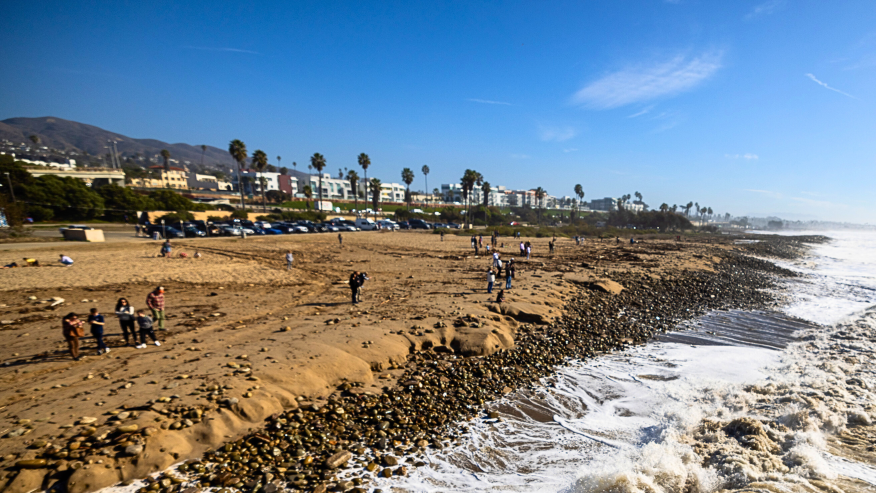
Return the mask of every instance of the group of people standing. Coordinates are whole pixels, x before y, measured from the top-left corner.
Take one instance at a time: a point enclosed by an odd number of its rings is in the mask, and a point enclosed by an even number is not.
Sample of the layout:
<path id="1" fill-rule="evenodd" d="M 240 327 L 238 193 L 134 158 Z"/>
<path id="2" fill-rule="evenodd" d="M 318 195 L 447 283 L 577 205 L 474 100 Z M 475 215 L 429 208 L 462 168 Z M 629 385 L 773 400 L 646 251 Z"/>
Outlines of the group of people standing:
<path id="1" fill-rule="evenodd" d="M 147 295 L 146 304 L 151 313 L 151 318 L 144 309 L 136 310 L 126 298 L 122 297 L 116 302 L 115 310 L 125 341 L 125 346 L 130 346 L 132 341 L 135 348 L 140 349 L 146 348 L 147 338 L 151 339 L 155 346 L 162 346 L 153 329 L 156 323 L 160 331 L 165 329 L 165 307 L 164 288 L 160 286 Z M 79 319 L 77 314 L 73 312 L 66 315 L 62 320 L 63 335 L 68 345 L 71 356 L 76 361 L 80 360 L 80 347 L 79 338 L 86 336 L 83 327 L 86 323 L 90 325 L 90 331 L 95 340 L 98 355 L 105 354 L 111 351 L 104 340 L 105 318 L 97 308 L 92 308 L 86 321 Z M 139 330 L 135 333 L 135 322 Z M 137 333 L 141 342 L 137 344 Z"/>

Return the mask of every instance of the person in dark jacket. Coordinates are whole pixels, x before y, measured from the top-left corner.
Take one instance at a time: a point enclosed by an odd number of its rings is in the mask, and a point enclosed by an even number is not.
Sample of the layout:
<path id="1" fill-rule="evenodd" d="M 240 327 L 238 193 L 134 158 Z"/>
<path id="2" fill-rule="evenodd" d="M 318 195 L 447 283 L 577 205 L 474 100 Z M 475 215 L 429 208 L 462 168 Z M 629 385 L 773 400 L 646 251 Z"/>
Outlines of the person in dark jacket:
<path id="1" fill-rule="evenodd" d="M 351 289 L 352 303 L 355 304 L 359 303 L 358 298 L 358 294 L 360 285 L 359 272 L 355 272 L 351 274 L 349 280 L 349 284 Z"/>
<path id="2" fill-rule="evenodd" d="M 160 342 L 157 339 L 153 326 L 153 321 L 151 317 L 147 316 L 143 310 L 138 310 L 136 319 L 139 329 L 141 344 L 136 346 L 136 348 L 141 349 L 146 348 L 146 340 L 147 336 L 151 338 L 156 346 L 161 346 Z"/>
<path id="3" fill-rule="evenodd" d="M 62 319 L 62 325 L 63 335 L 68 345 L 71 356 L 75 361 L 79 361 L 79 337 L 84 336 L 83 323 L 76 314 L 71 312 Z"/>

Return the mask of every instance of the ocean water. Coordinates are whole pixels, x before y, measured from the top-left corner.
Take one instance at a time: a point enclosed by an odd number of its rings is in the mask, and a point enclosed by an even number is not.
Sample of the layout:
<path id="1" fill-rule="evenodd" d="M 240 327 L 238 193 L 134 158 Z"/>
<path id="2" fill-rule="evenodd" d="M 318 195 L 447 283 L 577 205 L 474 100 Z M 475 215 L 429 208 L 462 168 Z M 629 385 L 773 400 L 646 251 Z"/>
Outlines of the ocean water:
<path id="1" fill-rule="evenodd" d="M 778 312 L 715 312 L 687 325 L 686 329 L 637 348 L 566 366 L 533 391 L 518 391 L 488 406 L 502 414 L 499 420 L 472 420 L 470 434 L 457 446 L 428 453 L 427 466 L 411 470 L 407 478 L 379 479 L 375 486 L 389 491 L 606 492 L 632 493 L 746 491 L 783 492 L 841 492 L 876 491 L 876 262 L 876 232 L 830 232 L 831 243 L 815 246 L 806 258 L 780 264 L 804 275 L 784 283 L 780 293 L 786 300 Z"/>

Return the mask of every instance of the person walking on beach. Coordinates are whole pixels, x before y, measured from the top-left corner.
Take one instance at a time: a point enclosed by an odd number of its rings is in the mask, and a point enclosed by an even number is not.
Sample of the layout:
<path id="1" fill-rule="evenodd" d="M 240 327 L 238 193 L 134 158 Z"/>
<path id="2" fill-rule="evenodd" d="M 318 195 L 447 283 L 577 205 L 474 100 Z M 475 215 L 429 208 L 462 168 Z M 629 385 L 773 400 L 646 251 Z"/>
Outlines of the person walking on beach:
<path id="1" fill-rule="evenodd" d="M 440 234 L 440 241 L 444 242 L 444 235 L 445 235 L 444 231 L 441 231 Z"/>
<path id="2" fill-rule="evenodd" d="M 358 303 L 359 278 L 359 272 L 355 272 L 351 274 L 349 279 L 349 283 L 351 290 L 351 296 L 353 305 Z"/>
<path id="3" fill-rule="evenodd" d="M 494 267 L 498 267 L 499 265 L 499 254 L 498 252 L 494 252 L 492 255 L 492 266 Z"/>
<path id="4" fill-rule="evenodd" d="M 549 253 L 552 254 L 554 253 L 554 241 L 550 241 L 552 242 L 549 242 Z"/>
<path id="5" fill-rule="evenodd" d="M 68 345 L 71 356 L 74 361 L 80 361 L 79 348 L 79 338 L 85 335 L 82 327 L 83 323 L 76 314 L 71 312 L 62 319 L 62 327 L 63 335 Z"/>
<path id="6" fill-rule="evenodd" d="M 165 302 L 164 289 L 162 286 L 158 286 L 152 292 L 147 295 L 146 302 L 147 307 L 151 310 L 152 318 L 158 325 L 158 330 L 165 330 Z"/>
<path id="7" fill-rule="evenodd" d="M 291 250 L 288 250 L 285 256 L 287 266 L 287 270 L 292 270 L 292 267 L 294 259 L 293 254 Z"/>
<path id="8" fill-rule="evenodd" d="M 123 297 L 118 300 L 115 309 L 115 313 L 117 316 L 122 330 L 125 341 L 125 346 L 130 345 L 129 335 L 133 340 L 134 345 L 136 345 L 137 337 L 135 330 L 135 312 L 133 306 L 131 306 L 127 299 Z"/>
<path id="9" fill-rule="evenodd" d="M 507 262 L 505 266 L 505 279 L 506 283 L 505 285 L 505 289 L 511 289 L 512 285 L 513 269 L 513 258 L 511 261 Z"/>
<path id="10" fill-rule="evenodd" d="M 531 245 L 528 241 L 525 247 L 527 261 L 528 260 L 531 258 Z"/>
<path id="11" fill-rule="evenodd" d="M 473 249 L 477 250 L 477 240 L 475 235 L 472 235 L 471 240 L 471 245 Z"/>
<path id="12" fill-rule="evenodd" d="M 73 260 L 69 256 L 62 254 L 61 253 L 59 260 L 59 262 L 63 265 L 68 267 L 73 265 Z"/>
<path id="13" fill-rule="evenodd" d="M 97 353 L 99 355 L 110 352 L 110 350 L 106 345 L 103 339 L 104 335 L 105 318 L 99 312 L 97 308 L 91 308 L 89 316 L 87 320 L 90 325 L 90 330 L 92 335 L 95 339 L 98 349 Z"/>
<path id="14" fill-rule="evenodd" d="M 487 279 L 487 293 L 491 295 L 493 288 L 495 281 L 495 273 L 491 267 L 489 270 L 488 268 Z"/>
<path id="15" fill-rule="evenodd" d="M 341 233 L 340 234 L 339 232 L 338 237 L 339 244 L 342 248 L 343 244 L 343 237 Z"/>
<path id="16" fill-rule="evenodd" d="M 146 341 L 147 337 L 151 338 L 155 346 L 162 346 L 158 340 L 153 328 L 153 320 L 145 314 L 144 310 L 138 310 L 137 313 L 136 321 L 139 327 L 140 344 L 135 347 L 138 349 L 146 348 Z"/>
<path id="17" fill-rule="evenodd" d="M 357 277 L 357 302 L 361 302 L 364 289 L 364 285 L 367 280 L 370 280 L 366 272 L 361 272 Z"/>
<path id="18" fill-rule="evenodd" d="M 519 245 L 520 253 L 521 257 L 525 255 L 525 246 L 524 242 L 521 241 Z"/>

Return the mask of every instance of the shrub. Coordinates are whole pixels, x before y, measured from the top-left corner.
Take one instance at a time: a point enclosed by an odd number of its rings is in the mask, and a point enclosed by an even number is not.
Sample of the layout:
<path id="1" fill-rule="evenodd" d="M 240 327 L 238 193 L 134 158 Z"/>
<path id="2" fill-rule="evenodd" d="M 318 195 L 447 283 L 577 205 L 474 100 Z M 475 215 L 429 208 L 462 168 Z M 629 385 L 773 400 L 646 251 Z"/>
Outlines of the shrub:
<path id="1" fill-rule="evenodd" d="M 27 215 L 31 218 L 36 222 L 40 222 L 47 221 L 51 220 L 54 216 L 53 210 L 49 208 L 36 205 L 32 205 L 27 207 Z"/>

